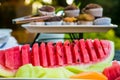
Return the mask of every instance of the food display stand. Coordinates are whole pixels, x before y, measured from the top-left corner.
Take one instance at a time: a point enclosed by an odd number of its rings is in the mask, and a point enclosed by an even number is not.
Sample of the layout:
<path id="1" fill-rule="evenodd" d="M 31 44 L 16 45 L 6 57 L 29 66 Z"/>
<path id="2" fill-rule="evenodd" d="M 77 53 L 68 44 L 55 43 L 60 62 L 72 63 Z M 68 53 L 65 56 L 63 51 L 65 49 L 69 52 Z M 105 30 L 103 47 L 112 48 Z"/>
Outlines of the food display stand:
<path id="1" fill-rule="evenodd" d="M 35 25 L 27 24 L 23 24 L 22 27 L 26 28 L 28 31 L 36 33 L 76 33 L 91 32 L 105 32 L 111 29 L 111 28 L 115 28 L 118 26 L 116 25 L 112 25 L 114 24 L 108 25 Z"/>
<path id="2" fill-rule="evenodd" d="M 32 44 L 34 44 L 36 40 L 40 34 L 41 33 L 67 33 L 71 34 L 78 33 L 80 34 L 86 32 L 106 32 L 111 29 L 113 28 L 117 28 L 117 25 L 112 24 L 110 25 L 35 25 L 34 23 L 34 25 L 30 23 L 28 24 L 23 24 L 22 27 L 23 27 L 29 31 L 30 32 L 34 33 L 38 33 L 35 38 Z"/>

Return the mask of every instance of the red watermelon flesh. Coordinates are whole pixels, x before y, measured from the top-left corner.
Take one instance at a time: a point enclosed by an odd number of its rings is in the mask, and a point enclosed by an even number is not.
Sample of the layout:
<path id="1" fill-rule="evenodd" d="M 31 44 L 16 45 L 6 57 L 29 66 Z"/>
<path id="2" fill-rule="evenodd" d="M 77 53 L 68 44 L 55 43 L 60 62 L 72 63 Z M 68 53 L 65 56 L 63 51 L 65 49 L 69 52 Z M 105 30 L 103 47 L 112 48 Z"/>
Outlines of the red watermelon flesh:
<path id="1" fill-rule="evenodd" d="M 71 50 L 72 52 L 69 40 L 66 40 L 64 43 L 64 52 L 65 60 L 65 64 L 72 64 L 73 63 L 72 59 L 72 55 Z"/>
<path id="2" fill-rule="evenodd" d="M 52 42 L 48 42 L 47 45 L 47 52 L 48 64 L 50 66 L 54 66 L 56 62 L 55 61 L 55 48 Z"/>
<path id="3" fill-rule="evenodd" d="M 86 46 L 89 53 L 90 59 L 92 61 L 97 61 L 97 57 L 94 46 L 93 47 L 93 43 L 91 39 L 87 39 L 86 42 Z"/>
<path id="4" fill-rule="evenodd" d="M 108 55 L 110 52 L 111 47 L 110 46 L 110 42 L 106 40 L 100 40 L 101 44 L 103 48 L 104 53 L 106 54 L 104 55 Z"/>
<path id="5" fill-rule="evenodd" d="M 120 76 L 115 79 L 116 80 L 120 80 Z"/>
<path id="6" fill-rule="evenodd" d="M 79 42 L 81 54 L 82 58 L 81 56 L 83 63 L 87 63 L 90 62 L 90 58 L 86 47 L 84 39 L 80 39 L 82 40 L 79 40 Z"/>
<path id="7" fill-rule="evenodd" d="M 56 64 L 59 65 L 64 65 L 65 61 L 64 63 L 64 58 L 63 47 L 62 42 L 57 42 L 56 45 Z"/>
<path id="8" fill-rule="evenodd" d="M 32 61 L 34 66 L 40 66 L 40 61 L 39 58 L 40 60 L 39 55 L 39 47 L 38 43 L 35 43 L 32 48 Z"/>
<path id="9" fill-rule="evenodd" d="M 30 62 L 29 58 L 30 59 L 29 55 L 30 53 L 30 45 L 28 44 L 24 45 L 23 45 L 21 49 L 22 49 L 21 55 L 22 57 L 22 65 L 29 64 Z"/>
<path id="10" fill-rule="evenodd" d="M 43 43 L 40 44 L 40 48 L 39 45 L 36 43 L 34 44 L 31 50 L 30 49 L 30 45 L 28 44 L 22 46 L 21 49 L 17 46 L 18 47 L 15 47 L 5 50 L 5 57 L 4 55 L 4 51 L 1 51 L 0 52 L 0 59 L 3 59 L 0 62 L 1 65 L 5 65 L 8 68 L 13 69 L 17 69 L 21 66 L 25 64 L 30 64 L 32 62 L 33 65 L 36 66 L 50 67 L 57 66 L 63 66 L 73 64 L 77 64 L 86 63 L 84 64 L 91 63 L 93 61 L 94 61 L 98 62 L 100 58 L 101 59 L 105 59 L 107 57 L 105 57 L 106 55 L 104 54 L 108 54 L 111 45 L 112 44 L 108 42 L 110 41 L 105 40 L 107 41 L 102 40 L 100 41 L 97 39 L 95 39 L 92 43 L 92 40 L 91 39 L 87 39 L 86 41 L 83 39 L 79 39 L 81 40 L 74 40 L 74 42 L 70 43 L 70 41 L 68 40 L 64 42 L 64 44 L 61 42 L 59 42 L 54 45 L 53 44 L 52 42 L 48 42 L 47 44 Z M 98 61 L 95 60 L 99 59 L 98 60 Z M 1 52 L 3 53 L 2 55 Z M 106 45 L 105 43 L 106 41 Z M 97 54 L 97 58 L 96 56 Z M 119 73 L 118 71 L 117 73 Z M 104 53 L 105 52 L 107 53 Z"/>
<path id="11" fill-rule="evenodd" d="M 10 69 L 14 69 L 14 61 L 15 63 L 14 58 L 14 49 L 12 48 L 8 49 L 5 51 L 5 67 L 9 68 Z"/>
<path id="12" fill-rule="evenodd" d="M 5 52 L 6 51 L 2 50 L 0 52 L 0 64 L 3 66 L 5 66 Z"/>
<path id="13" fill-rule="evenodd" d="M 108 67 L 104 69 L 103 74 L 108 77 L 108 80 L 114 80 L 118 77 L 120 76 L 120 65 L 117 61 L 117 64 L 116 61 L 113 61 L 113 62 L 112 66 Z"/>
<path id="14" fill-rule="evenodd" d="M 13 48 L 14 50 L 14 68 L 17 69 L 22 65 L 21 57 L 20 48 L 21 47 L 17 46 Z"/>
<path id="15" fill-rule="evenodd" d="M 95 39 L 94 42 L 95 49 L 98 57 L 99 59 L 103 59 L 105 56 L 102 46 L 100 43 L 101 42 L 97 39 Z"/>
<path id="16" fill-rule="evenodd" d="M 46 47 L 45 43 L 42 42 L 40 45 L 40 49 L 39 47 L 40 51 L 39 55 L 40 57 L 40 63 L 42 64 L 39 64 L 45 67 L 49 66 L 48 65 L 47 56 L 46 51 Z"/>
<path id="17" fill-rule="evenodd" d="M 74 45 L 73 43 L 72 47 L 71 51 L 72 49 L 73 62 L 73 63 L 77 63 L 77 64 L 81 63 L 80 51 L 79 46 L 79 41 L 78 40 L 74 40 Z"/>

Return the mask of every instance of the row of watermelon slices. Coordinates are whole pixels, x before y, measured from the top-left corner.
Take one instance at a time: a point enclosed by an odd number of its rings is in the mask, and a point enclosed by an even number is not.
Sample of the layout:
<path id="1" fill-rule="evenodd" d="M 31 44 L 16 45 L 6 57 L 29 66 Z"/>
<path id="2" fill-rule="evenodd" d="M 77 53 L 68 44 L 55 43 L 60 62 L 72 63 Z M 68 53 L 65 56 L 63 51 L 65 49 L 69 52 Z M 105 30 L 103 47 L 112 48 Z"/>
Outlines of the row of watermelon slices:
<path id="1" fill-rule="evenodd" d="M 95 63 L 101 60 L 103 60 L 109 55 L 111 47 L 110 44 L 110 42 L 106 40 L 99 40 L 97 39 L 93 40 L 89 39 L 85 40 L 83 39 L 79 39 L 81 40 L 75 40 L 72 42 L 71 42 L 68 40 L 66 40 L 63 44 L 62 42 L 58 42 L 55 44 L 51 43 L 53 42 L 48 42 L 47 44 L 43 42 L 39 45 L 38 43 L 35 43 L 31 49 L 29 44 L 26 44 L 20 47 L 18 46 L 14 47 L 9 49 L 3 50 L 0 51 L 0 64 L 5 67 L 12 70 L 14 69 L 18 69 L 20 66 L 31 63 L 34 66 L 52 67 L 58 66 L 62 66 L 76 64 L 87 64 L 93 62 Z"/>

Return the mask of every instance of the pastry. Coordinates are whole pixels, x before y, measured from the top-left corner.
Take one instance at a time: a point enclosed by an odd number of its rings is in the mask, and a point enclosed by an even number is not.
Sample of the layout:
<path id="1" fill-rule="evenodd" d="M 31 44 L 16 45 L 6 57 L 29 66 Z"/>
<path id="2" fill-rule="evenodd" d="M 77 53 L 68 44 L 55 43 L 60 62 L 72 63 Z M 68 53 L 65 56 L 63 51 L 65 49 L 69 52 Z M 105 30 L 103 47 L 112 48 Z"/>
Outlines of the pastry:
<path id="1" fill-rule="evenodd" d="M 65 12 L 65 16 L 68 17 L 77 17 L 79 15 L 80 9 L 78 8 L 74 5 L 70 5 L 70 6 L 65 7 L 64 12 Z"/>
<path id="2" fill-rule="evenodd" d="M 51 6 L 44 6 L 40 8 L 39 7 L 38 11 L 41 15 L 48 16 L 54 16 L 55 14 L 55 8 Z"/>
<path id="3" fill-rule="evenodd" d="M 77 18 L 73 17 L 65 17 L 63 20 L 63 25 L 76 25 L 77 23 L 76 24 Z"/>
<path id="4" fill-rule="evenodd" d="M 97 25 L 110 25 L 111 23 L 111 18 L 107 17 L 104 17 L 100 18 L 96 18 L 98 19 L 94 20 L 94 24 Z"/>
<path id="5" fill-rule="evenodd" d="M 45 24 L 48 25 L 62 25 L 62 17 L 60 16 L 53 16 L 55 17 L 50 17 L 50 18 L 45 20 Z"/>
<path id="6" fill-rule="evenodd" d="M 78 19 L 78 25 L 92 25 L 95 18 L 95 17 L 89 14 L 81 14 L 77 17 Z"/>
<path id="7" fill-rule="evenodd" d="M 96 17 L 102 17 L 103 15 L 103 9 L 100 5 L 91 3 L 92 4 L 88 4 L 85 8 L 83 8 L 82 12 L 85 13 L 91 14 L 92 15 Z"/>

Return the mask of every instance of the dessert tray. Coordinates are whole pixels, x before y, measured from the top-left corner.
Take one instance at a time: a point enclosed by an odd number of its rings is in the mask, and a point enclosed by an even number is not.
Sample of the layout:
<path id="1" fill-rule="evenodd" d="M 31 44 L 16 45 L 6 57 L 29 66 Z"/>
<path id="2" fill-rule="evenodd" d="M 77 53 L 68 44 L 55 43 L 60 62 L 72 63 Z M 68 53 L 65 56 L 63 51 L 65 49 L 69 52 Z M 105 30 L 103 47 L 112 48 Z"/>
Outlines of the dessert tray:
<path id="1" fill-rule="evenodd" d="M 22 27 L 23 27 L 29 31 L 29 32 L 38 33 L 72 33 L 70 32 L 75 33 L 90 32 L 105 32 L 113 28 L 116 28 L 118 26 L 113 24 L 109 25 L 40 25 L 32 24 L 28 23 L 30 24 L 23 24 Z"/>

